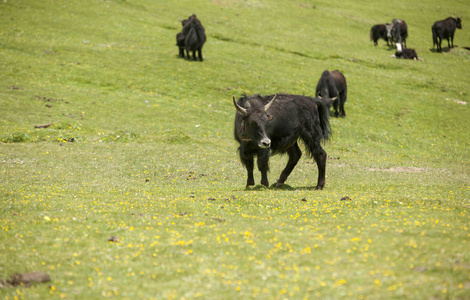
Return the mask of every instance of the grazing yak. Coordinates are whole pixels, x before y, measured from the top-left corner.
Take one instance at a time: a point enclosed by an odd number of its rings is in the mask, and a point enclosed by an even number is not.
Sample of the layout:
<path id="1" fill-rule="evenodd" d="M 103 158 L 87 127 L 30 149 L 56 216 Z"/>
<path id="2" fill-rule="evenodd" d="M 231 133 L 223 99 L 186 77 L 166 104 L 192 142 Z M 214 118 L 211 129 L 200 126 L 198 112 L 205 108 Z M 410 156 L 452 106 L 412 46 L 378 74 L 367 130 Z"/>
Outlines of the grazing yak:
<path id="1" fill-rule="evenodd" d="M 454 47 L 453 42 L 454 34 L 456 28 L 462 29 L 461 20 L 460 18 L 451 17 L 447 18 L 447 19 L 435 22 L 432 27 L 433 43 L 433 49 L 436 44 L 437 46 L 437 51 L 442 52 L 441 43 L 443 39 L 447 39 L 449 49 Z"/>
<path id="2" fill-rule="evenodd" d="M 390 46 L 389 42 L 389 38 L 387 36 L 387 25 L 391 25 L 389 24 L 377 24 L 371 27 L 370 36 L 370 40 L 374 42 L 374 46 L 376 46 L 378 45 L 378 41 L 380 38 L 387 42 L 387 46 Z"/>
<path id="3" fill-rule="evenodd" d="M 248 176 L 246 187 L 255 185 L 253 174 L 254 164 L 254 156 L 257 155 L 257 166 L 261 173 L 261 184 L 269 188 L 269 182 L 267 176 L 269 169 L 269 159 L 271 155 L 288 153 L 289 159 L 277 182 L 276 187 L 282 186 L 300 159 L 302 154 L 297 141 L 302 139 L 309 154 L 316 162 L 318 169 L 318 177 L 316 189 L 321 191 L 325 184 L 325 174 L 327 155 L 321 146 L 321 142 L 327 140 L 331 131 L 327 108 L 320 99 L 297 95 L 280 94 L 265 96 L 255 95 L 249 96 L 243 95 L 237 102 L 234 95 L 233 102 L 236 109 L 234 132 L 235 139 L 240 145 L 238 149 L 242 164 L 246 167 Z"/>
<path id="4" fill-rule="evenodd" d="M 347 87 L 346 80 L 343 74 L 337 70 L 331 71 L 325 70 L 322 74 L 317 84 L 316 91 L 315 95 L 323 101 L 326 106 L 330 109 L 333 104 L 334 107 L 336 117 L 345 117 L 346 115 L 344 105 L 347 99 Z"/>
<path id="5" fill-rule="evenodd" d="M 197 18 L 198 17 L 194 14 L 187 19 L 181 21 L 183 27 L 182 31 L 176 35 L 177 45 L 179 49 L 179 56 L 184 58 L 184 50 L 186 50 L 187 58 L 190 59 L 190 51 L 192 52 L 193 60 L 196 60 L 196 52 L 197 52 L 199 60 L 203 62 L 202 52 L 202 48 L 206 40 L 205 30 L 201 23 Z"/>
<path id="6" fill-rule="evenodd" d="M 387 36 L 391 41 L 393 46 L 393 43 L 398 44 L 402 44 L 406 49 L 406 39 L 408 35 L 407 25 L 405 21 L 400 19 L 393 19 L 391 24 L 387 24 Z"/>

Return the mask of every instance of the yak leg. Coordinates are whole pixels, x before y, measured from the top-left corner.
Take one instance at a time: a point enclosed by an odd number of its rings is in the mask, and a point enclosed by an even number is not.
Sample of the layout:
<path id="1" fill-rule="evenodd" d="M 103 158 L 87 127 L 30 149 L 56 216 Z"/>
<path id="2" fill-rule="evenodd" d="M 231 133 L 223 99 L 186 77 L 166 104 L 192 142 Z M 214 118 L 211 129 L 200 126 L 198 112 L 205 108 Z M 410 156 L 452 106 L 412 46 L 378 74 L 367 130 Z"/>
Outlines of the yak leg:
<path id="1" fill-rule="evenodd" d="M 339 108 L 339 105 L 340 99 L 337 99 L 333 101 L 333 105 L 335 113 L 335 117 L 339 117 L 340 115 L 339 110 L 338 112 Z"/>
<path id="2" fill-rule="evenodd" d="M 318 167 L 318 180 L 317 185 L 315 189 L 318 190 L 322 190 L 325 184 L 326 168 L 327 153 L 320 147 L 320 151 L 319 151 L 313 155 Z"/>
<path id="3" fill-rule="evenodd" d="M 253 173 L 254 165 L 254 160 L 253 155 L 249 155 L 240 153 L 240 157 L 243 164 L 246 168 L 247 172 L 247 182 L 246 186 L 253 186 L 255 185 Z"/>
<path id="4" fill-rule="evenodd" d="M 257 162 L 258 168 L 261 173 L 261 184 L 265 186 L 265 187 L 269 187 L 269 183 L 267 175 L 267 173 L 269 170 L 269 162 L 270 150 L 268 149 L 262 149 L 258 151 L 257 156 Z"/>
<path id="5" fill-rule="evenodd" d="M 452 48 L 454 47 L 453 42 L 453 35 L 450 36 L 451 46 L 449 44 L 449 48 L 453 47 Z"/>
<path id="6" fill-rule="evenodd" d="M 336 100 L 340 101 L 340 115 L 343 117 L 347 116 L 346 115 L 344 107 L 344 105 L 347 99 L 347 91 L 345 90 L 341 92 L 338 99 Z"/>
<path id="7" fill-rule="evenodd" d="M 247 173 L 247 182 L 246 186 L 254 186 L 255 184 L 253 172 L 254 166 L 254 161 L 252 157 L 251 160 L 247 161 L 245 167 L 246 165 Z"/>
<path id="8" fill-rule="evenodd" d="M 197 52 L 198 50 L 198 57 L 200 61 L 203 61 L 202 52 L 202 48 L 198 48 Z"/>
<path id="9" fill-rule="evenodd" d="M 287 179 L 290 174 L 298 162 L 302 155 L 302 153 L 299 147 L 297 141 L 288 151 L 289 159 L 287 164 L 285 168 L 282 172 L 278 180 L 277 179 L 276 187 L 281 187 Z"/>

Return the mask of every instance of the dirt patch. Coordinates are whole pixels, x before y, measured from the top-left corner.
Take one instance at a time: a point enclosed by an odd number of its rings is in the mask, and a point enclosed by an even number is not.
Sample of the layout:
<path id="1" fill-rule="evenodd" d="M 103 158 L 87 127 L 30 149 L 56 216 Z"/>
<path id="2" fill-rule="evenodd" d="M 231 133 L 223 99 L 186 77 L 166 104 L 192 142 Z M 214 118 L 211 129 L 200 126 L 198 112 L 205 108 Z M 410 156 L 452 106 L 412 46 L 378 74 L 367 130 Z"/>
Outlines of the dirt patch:
<path id="1" fill-rule="evenodd" d="M 22 274 L 16 273 L 6 280 L 0 279 L 0 288 L 21 286 L 30 287 L 32 283 L 38 283 L 49 282 L 51 277 L 47 274 L 42 272 L 31 272 L 33 273 L 28 273 Z"/>
<path id="2" fill-rule="evenodd" d="M 113 236 L 108 237 L 107 241 L 108 240 L 110 242 L 119 242 L 119 238 L 116 238 L 118 237 L 111 235 Z"/>
<path id="3" fill-rule="evenodd" d="M 429 171 L 425 168 L 413 167 L 390 167 L 392 168 L 384 169 L 370 168 L 369 171 L 391 172 L 394 173 L 416 173 L 427 172 Z"/>
<path id="4" fill-rule="evenodd" d="M 35 128 L 47 128 L 53 125 L 53 123 L 49 123 L 51 124 L 43 124 L 35 125 Z"/>

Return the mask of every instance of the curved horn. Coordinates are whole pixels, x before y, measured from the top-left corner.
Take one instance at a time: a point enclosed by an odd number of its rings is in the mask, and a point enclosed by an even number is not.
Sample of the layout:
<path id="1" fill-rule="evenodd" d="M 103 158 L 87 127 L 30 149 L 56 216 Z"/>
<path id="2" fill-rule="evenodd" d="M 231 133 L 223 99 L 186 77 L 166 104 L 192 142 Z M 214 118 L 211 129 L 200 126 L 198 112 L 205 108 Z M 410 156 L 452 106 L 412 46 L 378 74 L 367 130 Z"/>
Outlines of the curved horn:
<path id="1" fill-rule="evenodd" d="M 272 100 L 267 104 L 266 104 L 264 108 L 266 112 L 267 110 L 268 112 L 268 110 L 273 103 L 276 98 L 278 94 L 276 93 Z"/>
<path id="2" fill-rule="evenodd" d="M 322 99 L 322 98 L 319 93 L 317 96 L 321 101 Z"/>
<path id="3" fill-rule="evenodd" d="M 233 96 L 233 101 L 234 105 L 238 112 L 239 111 L 242 115 L 246 116 L 247 114 L 247 110 L 244 108 L 238 105 L 236 101 L 235 96 Z"/>

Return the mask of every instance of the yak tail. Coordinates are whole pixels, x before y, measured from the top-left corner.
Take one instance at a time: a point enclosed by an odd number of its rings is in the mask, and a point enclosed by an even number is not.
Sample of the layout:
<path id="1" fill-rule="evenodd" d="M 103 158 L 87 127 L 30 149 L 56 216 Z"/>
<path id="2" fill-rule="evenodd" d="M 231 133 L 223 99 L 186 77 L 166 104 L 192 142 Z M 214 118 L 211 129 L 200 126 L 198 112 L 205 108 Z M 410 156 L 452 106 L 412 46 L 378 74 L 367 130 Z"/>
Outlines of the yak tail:
<path id="1" fill-rule="evenodd" d="M 312 98 L 317 108 L 318 115 L 320 123 L 316 123 L 315 117 L 311 121 L 315 123 L 310 123 L 311 128 L 305 131 L 301 130 L 299 135 L 305 144 L 305 149 L 310 157 L 314 158 L 316 154 L 321 153 L 322 149 L 320 144 L 326 142 L 331 134 L 331 130 L 329 120 L 329 110 L 326 106 L 321 100 L 317 98 Z"/>
<path id="2" fill-rule="evenodd" d="M 437 43 L 437 36 L 436 29 L 433 25 L 432 29 L 433 41 L 433 49 L 434 47 Z"/>
<path id="3" fill-rule="evenodd" d="M 331 131 L 331 127 L 329 121 L 329 110 L 327 106 L 323 103 L 323 101 L 317 98 L 314 98 L 314 100 L 318 110 L 320 122 L 320 126 L 322 133 L 322 141 L 324 141 L 328 140 L 332 132 Z"/>

